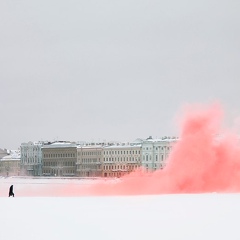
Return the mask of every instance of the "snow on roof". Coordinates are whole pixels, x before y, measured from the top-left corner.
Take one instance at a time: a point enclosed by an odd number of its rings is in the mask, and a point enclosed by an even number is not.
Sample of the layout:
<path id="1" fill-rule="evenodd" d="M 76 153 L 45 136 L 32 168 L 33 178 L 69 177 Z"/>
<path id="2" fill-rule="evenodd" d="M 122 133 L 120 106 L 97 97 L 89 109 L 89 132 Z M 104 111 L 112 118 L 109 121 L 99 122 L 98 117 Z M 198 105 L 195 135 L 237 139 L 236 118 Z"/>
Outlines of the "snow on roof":
<path id="1" fill-rule="evenodd" d="M 73 144 L 70 142 L 55 142 L 50 145 L 60 145 L 69 144 Z"/>
<path id="2" fill-rule="evenodd" d="M 20 161 L 20 156 L 16 155 L 6 155 L 8 156 L 4 156 L 4 157 L 0 159 L 0 161 Z"/>
<path id="3" fill-rule="evenodd" d="M 36 146 L 40 145 L 40 146 L 48 143 L 48 141 L 33 141 L 35 142 L 30 141 L 26 143 L 21 143 L 21 146 Z"/>
<path id="4" fill-rule="evenodd" d="M 43 145 L 42 149 L 43 148 L 54 148 L 61 147 L 59 148 L 70 147 L 76 147 L 76 144 L 71 142 L 54 142 L 54 143 L 47 145 Z"/>
<path id="5" fill-rule="evenodd" d="M 102 149 L 103 147 L 104 146 L 96 145 L 87 145 L 79 146 L 78 144 L 77 148 L 80 149 Z"/>
<path id="6" fill-rule="evenodd" d="M 165 139 L 161 138 L 159 139 L 147 139 L 143 141 L 144 143 L 147 142 L 173 142 L 178 141 L 178 139 L 172 138 L 167 138 Z"/>
<path id="7" fill-rule="evenodd" d="M 105 149 L 115 149 L 118 148 L 116 149 L 132 148 L 141 147 L 142 145 L 141 144 L 137 145 L 138 144 L 133 145 L 127 144 L 129 145 L 116 145 L 108 146 L 104 146 Z"/>

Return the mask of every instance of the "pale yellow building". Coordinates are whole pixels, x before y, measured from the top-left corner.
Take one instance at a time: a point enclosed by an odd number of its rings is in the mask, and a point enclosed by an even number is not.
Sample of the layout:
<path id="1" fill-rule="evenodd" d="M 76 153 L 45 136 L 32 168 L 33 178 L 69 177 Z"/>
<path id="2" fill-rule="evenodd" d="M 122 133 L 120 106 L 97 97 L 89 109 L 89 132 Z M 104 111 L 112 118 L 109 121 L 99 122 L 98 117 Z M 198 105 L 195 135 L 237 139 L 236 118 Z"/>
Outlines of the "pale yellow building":
<path id="1" fill-rule="evenodd" d="M 96 146 L 81 146 L 77 147 L 77 175 L 80 177 L 101 177 L 102 175 L 102 152 L 103 147 L 95 145 Z"/>
<path id="2" fill-rule="evenodd" d="M 102 169 L 103 167 L 102 176 L 105 177 L 120 177 L 131 172 L 135 170 L 141 166 L 141 162 L 142 148 L 140 144 L 138 145 L 126 145 L 122 144 L 117 146 L 116 145 L 104 147 L 103 152 L 103 160 Z"/>

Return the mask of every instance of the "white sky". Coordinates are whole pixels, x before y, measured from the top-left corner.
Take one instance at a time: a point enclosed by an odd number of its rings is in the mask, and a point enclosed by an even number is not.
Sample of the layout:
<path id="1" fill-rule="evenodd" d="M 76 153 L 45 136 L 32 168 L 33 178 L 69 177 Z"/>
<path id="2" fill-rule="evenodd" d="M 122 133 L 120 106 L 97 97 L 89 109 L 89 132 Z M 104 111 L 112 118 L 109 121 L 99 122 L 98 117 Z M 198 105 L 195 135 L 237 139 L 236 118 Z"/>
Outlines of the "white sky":
<path id="1" fill-rule="evenodd" d="M 142 0 L 103 1 L 51 0 L 34 1 L 28 0 L 0 0 L 0 9 L 0 148 L 17 149 L 22 142 L 41 140 L 93 140 L 97 141 L 108 140 L 130 141 L 140 137 L 145 138 L 149 136 L 158 137 L 178 134 L 172 121 L 182 104 L 196 102 L 207 103 L 218 99 L 227 110 L 230 117 L 239 115 L 240 41 L 240 2 L 233 0 L 172 1 Z"/>

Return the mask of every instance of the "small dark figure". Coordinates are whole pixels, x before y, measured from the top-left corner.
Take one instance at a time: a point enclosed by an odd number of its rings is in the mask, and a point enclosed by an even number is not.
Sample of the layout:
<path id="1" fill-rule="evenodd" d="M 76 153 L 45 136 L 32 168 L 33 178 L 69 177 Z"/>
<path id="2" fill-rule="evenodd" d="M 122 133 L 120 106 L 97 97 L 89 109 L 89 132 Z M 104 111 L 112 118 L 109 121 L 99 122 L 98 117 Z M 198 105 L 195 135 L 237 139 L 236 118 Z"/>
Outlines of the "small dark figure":
<path id="1" fill-rule="evenodd" d="M 12 196 L 14 197 L 13 189 L 13 185 L 11 185 L 9 189 L 9 197 Z"/>

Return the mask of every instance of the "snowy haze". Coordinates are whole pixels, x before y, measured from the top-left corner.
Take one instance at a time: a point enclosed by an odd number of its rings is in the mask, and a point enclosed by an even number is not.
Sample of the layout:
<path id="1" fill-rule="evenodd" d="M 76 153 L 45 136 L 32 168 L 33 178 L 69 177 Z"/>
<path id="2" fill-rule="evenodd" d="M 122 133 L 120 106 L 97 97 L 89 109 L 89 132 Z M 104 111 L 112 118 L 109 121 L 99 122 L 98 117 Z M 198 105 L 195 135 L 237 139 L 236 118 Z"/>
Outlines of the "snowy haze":
<path id="1" fill-rule="evenodd" d="M 178 1 L 143 1 L 129 0 L 115 1 L 105 0 L 101 1 L 51 0 L 34 1 L 26 0 L 17 1 L 1 0 L 0 5 L 0 109 L 1 113 L 0 124 L 0 148 L 16 149 L 23 142 L 41 140 L 93 140 L 97 141 L 108 140 L 131 141 L 138 137 L 173 135 L 177 134 L 172 120 L 180 107 L 185 103 L 200 102 L 208 102 L 216 99 L 223 103 L 230 116 L 238 116 L 240 97 L 238 92 L 240 71 L 239 67 L 240 57 L 239 37 L 240 2 L 228 0 Z"/>

